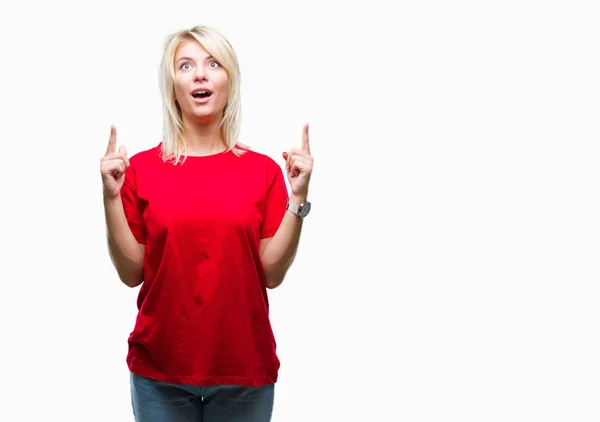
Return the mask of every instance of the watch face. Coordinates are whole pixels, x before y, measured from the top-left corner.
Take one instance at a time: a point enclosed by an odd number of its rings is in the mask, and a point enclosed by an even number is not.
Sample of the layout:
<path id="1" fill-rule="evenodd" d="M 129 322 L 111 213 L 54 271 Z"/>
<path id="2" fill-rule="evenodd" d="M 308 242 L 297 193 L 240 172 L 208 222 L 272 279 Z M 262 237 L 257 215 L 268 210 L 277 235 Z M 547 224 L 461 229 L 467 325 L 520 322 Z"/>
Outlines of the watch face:
<path id="1" fill-rule="evenodd" d="M 300 215 L 301 217 L 305 217 L 309 212 L 311 208 L 311 203 L 309 202 L 305 202 L 305 204 L 301 207 L 300 211 Z"/>

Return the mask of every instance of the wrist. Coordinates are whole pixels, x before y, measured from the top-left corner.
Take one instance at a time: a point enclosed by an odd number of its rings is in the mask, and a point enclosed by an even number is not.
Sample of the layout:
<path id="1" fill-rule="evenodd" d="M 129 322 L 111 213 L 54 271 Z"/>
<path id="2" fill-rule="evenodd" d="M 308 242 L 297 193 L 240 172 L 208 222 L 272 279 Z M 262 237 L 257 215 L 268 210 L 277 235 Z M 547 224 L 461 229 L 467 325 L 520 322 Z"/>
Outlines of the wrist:
<path id="1" fill-rule="evenodd" d="M 291 194 L 289 198 L 289 201 L 293 204 L 298 206 L 305 202 L 307 199 L 307 194 L 303 195 L 297 195 Z"/>
<path id="2" fill-rule="evenodd" d="M 306 196 L 296 195 L 291 195 L 288 200 L 286 208 L 290 212 L 295 215 L 302 218 L 306 217 L 309 213 L 311 208 L 311 203 L 308 201 Z"/>
<path id="3" fill-rule="evenodd" d="M 105 204 L 115 204 L 121 202 L 121 198 L 120 194 L 116 195 L 115 197 L 104 194 L 103 196 L 103 200 Z"/>

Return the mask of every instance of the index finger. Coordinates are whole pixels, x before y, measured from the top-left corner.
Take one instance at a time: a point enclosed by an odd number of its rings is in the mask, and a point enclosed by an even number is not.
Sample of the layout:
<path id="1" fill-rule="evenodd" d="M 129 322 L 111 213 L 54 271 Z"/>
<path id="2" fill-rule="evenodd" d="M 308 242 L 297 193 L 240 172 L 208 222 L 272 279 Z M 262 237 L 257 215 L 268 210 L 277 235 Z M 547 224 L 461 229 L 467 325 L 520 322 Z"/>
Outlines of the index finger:
<path id="1" fill-rule="evenodd" d="M 302 145 L 301 149 L 306 152 L 310 155 L 309 134 L 308 132 L 309 126 L 308 122 L 304 124 L 302 138 Z"/>
<path id="2" fill-rule="evenodd" d="M 111 132 L 106 152 L 106 154 L 116 152 L 116 127 L 113 125 L 111 125 Z"/>

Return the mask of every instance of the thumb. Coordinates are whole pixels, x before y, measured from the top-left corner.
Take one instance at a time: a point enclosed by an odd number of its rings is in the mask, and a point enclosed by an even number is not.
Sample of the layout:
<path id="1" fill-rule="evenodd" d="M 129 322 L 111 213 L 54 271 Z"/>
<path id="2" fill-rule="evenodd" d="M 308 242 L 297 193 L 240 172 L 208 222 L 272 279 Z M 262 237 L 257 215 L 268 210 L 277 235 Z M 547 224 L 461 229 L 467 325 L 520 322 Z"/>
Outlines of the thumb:
<path id="1" fill-rule="evenodd" d="M 285 160 L 287 160 L 288 153 L 287 152 L 283 152 L 282 155 Z"/>
<path id="2" fill-rule="evenodd" d="M 125 153 L 123 154 L 127 155 L 127 151 L 125 147 L 126 146 L 121 145 L 119 148 L 119 153 Z"/>

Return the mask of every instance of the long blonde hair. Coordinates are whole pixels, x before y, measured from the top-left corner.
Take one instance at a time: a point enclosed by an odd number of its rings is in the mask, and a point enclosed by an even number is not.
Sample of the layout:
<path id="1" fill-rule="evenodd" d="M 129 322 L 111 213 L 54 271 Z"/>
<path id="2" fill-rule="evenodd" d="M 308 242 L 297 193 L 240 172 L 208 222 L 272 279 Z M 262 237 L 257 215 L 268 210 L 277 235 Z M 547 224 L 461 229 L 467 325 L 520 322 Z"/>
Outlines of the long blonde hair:
<path id="1" fill-rule="evenodd" d="M 228 151 L 232 151 L 237 157 L 246 152 L 238 147 L 249 149 L 250 147 L 238 142 L 241 118 L 240 73 L 238 59 L 233 48 L 227 39 L 216 29 L 206 26 L 197 25 L 190 29 L 182 29 L 165 37 L 159 73 L 159 81 L 163 107 L 163 137 L 161 155 L 163 161 L 173 160 L 175 165 L 180 161 L 182 156 L 186 156 L 187 148 L 184 135 L 183 123 L 181 109 L 175 99 L 175 80 L 174 57 L 176 50 L 184 41 L 195 40 L 210 54 L 218 61 L 227 72 L 229 81 L 229 91 L 228 98 L 220 124 L 220 129 Z"/>

